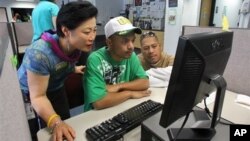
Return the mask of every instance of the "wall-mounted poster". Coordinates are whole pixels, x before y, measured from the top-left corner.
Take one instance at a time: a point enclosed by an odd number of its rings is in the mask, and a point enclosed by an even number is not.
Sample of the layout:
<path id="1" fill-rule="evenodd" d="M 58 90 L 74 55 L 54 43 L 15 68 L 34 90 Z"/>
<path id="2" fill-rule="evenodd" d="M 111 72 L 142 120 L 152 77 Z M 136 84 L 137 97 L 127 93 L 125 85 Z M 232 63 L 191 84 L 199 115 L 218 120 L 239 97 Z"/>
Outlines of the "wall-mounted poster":
<path id="1" fill-rule="evenodd" d="M 165 12 L 166 0 L 134 0 L 135 5 L 133 6 L 131 6 L 130 10 L 133 10 L 133 12 L 131 12 L 133 17 L 133 24 L 136 26 L 140 27 L 141 29 L 148 30 L 158 30 L 162 31 L 164 30 L 165 18 Z"/>
<path id="2" fill-rule="evenodd" d="M 135 6 L 142 6 L 142 0 L 135 0 Z"/>
<path id="3" fill-rule="evenodd" d="M 178 5 L 178 0 L 169 0 L 169 7 L 177 7 Z"/>

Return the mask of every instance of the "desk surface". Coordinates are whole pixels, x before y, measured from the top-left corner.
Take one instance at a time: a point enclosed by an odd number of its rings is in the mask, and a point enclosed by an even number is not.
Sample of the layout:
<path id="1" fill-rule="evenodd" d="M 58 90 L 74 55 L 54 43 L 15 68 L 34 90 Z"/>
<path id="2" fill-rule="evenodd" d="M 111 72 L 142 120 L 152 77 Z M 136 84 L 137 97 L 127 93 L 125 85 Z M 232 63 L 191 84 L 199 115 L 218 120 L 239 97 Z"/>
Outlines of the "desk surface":
<path id="1" fill-rule="evenodd" d="M 165 98 L 166 92 L 166 88 L 151 88 L 152 92 L 152 94 L 148 97 L 143 98 L 139 99 L 131 99 L 116 106 L 109 108 L 101 110 L 92 110 L 73 117 L 67 120 L 64 121 L 73 127 L 72 128 L 76 131 L 76 137 L 75 141 L 83 141 L 87 140 L 85 136 L 85 130 L 106 120 L 111 118 L 119 113 L 128 109 L 129 108 L 149 99 L 163 103 Z M 235 94 L 231 92 L 227 92 L 226 95 L 223 108 L 222 117 L 231 121 L 235 123 L 246 124 L 250 124 L 250 110 L 235 103 L 234 100 L 236 96 Z M 140 139 L 141 133 L 141 129 L 142 128 L 138 127 L 127 133 L 124 137 L 124 141 L 139 141 Z M 48 128 L 46 128 L 41 130 L 37 133 L 38 139 L 40 141 L 47 141 L 49 140 L 51 136 L 47 129 Z M 208 106 L 212 109 L 212 104 Z"/>
<path id="2" fill-rule="evenodd" d="M 249 106 L 247 107 L 235 102 L 236 96 L 238 96 L 234 93 L 230 91 L 226 91 L 224 100 L 222 112 L 221 116 L 225 119 L 230 121 L 236 124 L 249 124 L 250 126 L 250 110 Z M 208 105 L 208 107 L 212 113 L 213 107 L 213 103 L 212 103 Z M 197 105 L 202 108 L 204 107 L 204 103 Z"/>

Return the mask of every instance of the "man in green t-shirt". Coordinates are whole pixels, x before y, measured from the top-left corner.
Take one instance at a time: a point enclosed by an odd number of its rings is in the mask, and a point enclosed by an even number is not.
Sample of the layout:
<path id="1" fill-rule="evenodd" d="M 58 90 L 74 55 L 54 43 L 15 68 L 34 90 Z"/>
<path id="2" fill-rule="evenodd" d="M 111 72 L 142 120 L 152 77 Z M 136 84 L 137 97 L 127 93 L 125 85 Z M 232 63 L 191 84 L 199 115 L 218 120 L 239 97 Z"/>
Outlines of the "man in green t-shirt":
<path id="1" fill-rule="evenodd" d="M 139 60 L 135 53 L 133 52 L 134 46 L 133 44 L 135 40 L 135 33 L 141 34 L 141 29 L 133 26 L 129 20 L 123 17 L 119 16 L 112 19 L 105 25 L 105 33 L 107 46 L 104 47 L 92 53 L 88 58 L 86 68 L 83 79 L 83 83 L 85 95 L 85 102 L 84 107 L 85 111 L 92 109 L 101 109 L 113 106 L 123 102 L 129 99 L 141 98 L 147 96 L 151 93 L 148 89 L 149 87 L 149 83 L 148 78 L 144 70 L 141 65 Z"/>

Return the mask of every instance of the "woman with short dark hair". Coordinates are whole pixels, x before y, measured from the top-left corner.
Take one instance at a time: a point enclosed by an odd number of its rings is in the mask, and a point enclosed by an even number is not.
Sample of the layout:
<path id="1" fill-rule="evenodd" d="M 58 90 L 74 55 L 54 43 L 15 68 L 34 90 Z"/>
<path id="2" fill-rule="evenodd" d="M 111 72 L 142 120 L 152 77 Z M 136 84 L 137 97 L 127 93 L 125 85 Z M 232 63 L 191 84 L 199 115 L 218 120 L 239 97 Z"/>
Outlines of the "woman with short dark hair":
<path id="1" fill-rule="evenodd" d="M 70 118 L 69 107 L 64 89 L 64 81 L 70 72 L 83 73 L 84 66 L 74 66 L 80 55 L 80 51 L 87 52 L 91 51 L 96 34 L 96 26 L 97 8 L 89 2 L 85 1 L 83 2 L 71 2 L 63 6 L 60 10 L 58 14 L 56 23 L 57 27 L 57 34 L 52 31 L 48 32 L 44 32 L 38 40 L 32 43 L 30 47 L 26 49 L 25 55 L 18 71 L 18 75 L 21 88 L 25 103 L 27 116 L 33 138 L 38 130 L 35 123 L 39 123 L 41 129 L 47 125 L 53 134 L 53 140 L 56 141 L 62 140 L 62 138 L 66 138 L 68 141 L 72 141 L 75 137 L 75 131 L 67 124 L 62 120 Z"/>

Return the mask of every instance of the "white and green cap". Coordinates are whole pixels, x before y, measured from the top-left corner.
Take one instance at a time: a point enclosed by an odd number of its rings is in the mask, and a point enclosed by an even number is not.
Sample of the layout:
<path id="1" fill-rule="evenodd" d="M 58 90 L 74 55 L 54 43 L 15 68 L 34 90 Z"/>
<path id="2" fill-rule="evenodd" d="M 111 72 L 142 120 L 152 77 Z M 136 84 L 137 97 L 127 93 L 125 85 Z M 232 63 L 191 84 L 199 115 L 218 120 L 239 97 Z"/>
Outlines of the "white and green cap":
<path id="1" fill-rule="evenodd" d="M 116 17 L 109 20 L 105 26 L 105 34 L 106 38 L 109 38 L 111 35 L 116 34 L 121 35 L 125 35 L 132 31 L 133 31 L 138 34 L 141 34 L 142 32 L 140 28 L 136 27 L 134 27 L 130 21 L 126 18 L 122 16 L 118 16 L 120 17 Z"/>

